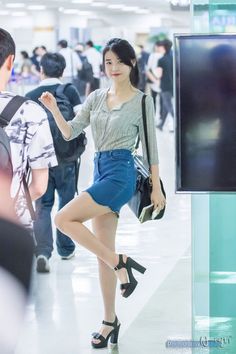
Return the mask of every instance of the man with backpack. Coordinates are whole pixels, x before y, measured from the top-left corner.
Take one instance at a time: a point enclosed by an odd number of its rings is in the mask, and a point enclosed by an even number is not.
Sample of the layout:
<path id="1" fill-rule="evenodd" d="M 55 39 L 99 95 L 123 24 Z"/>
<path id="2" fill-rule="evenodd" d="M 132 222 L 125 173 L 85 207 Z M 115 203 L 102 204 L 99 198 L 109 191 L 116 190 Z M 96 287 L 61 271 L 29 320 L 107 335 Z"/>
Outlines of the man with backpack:
<path id="1" fill-rule="evenodd" d="M 47 191 L 40 199 L 36 201 L 36 212 L 37 216 L 34 225 L 34 230 L 37 244 L 36 248 L 37 264 L 37 272 L 50 272 L 49 262 L 53 249 L 53 240 L 51 220 L 51 211 L 54 204 L 54 192 L 57 191 L 59 198 L 59 210 L 73 198 L 77 189 L 77 182 L 79 166 L 78 160 L 85 149 L 86 141 L 85 133 L 83 133 L 77 138 L 69 142 L 65 141 L 56 125 L 55 121 L 50 112 L 47 111 L 50 127 L 52 133 L 56 154 L 58 161 L 58 166 L 49 169 L 49 179 Z M 52 93 L 56 99 L 59 108 L 65 119 L 69 120 L 73 119 L 81 103 L 79 94 L 74 85 L 70 83 L 63 85 L 60 79 L 66 66 L 65 58 L 60 53 L 46 53 L 42 58 L 40 63 L 42 80 L 39 87 L 26 94 L 26 96 L 37 102 L 43 92 L 47 91 Z M 69 259 L 74 256 L 75 248 L 74 242 L 64 234 L 57 230 L 57 238 L 56 240 L 57 250 L 62 259 Z"/>
<path id="2" fill-rule="evenodd" d="M 32 221 L 33 213 L 31 200 L 35 200 L 44 194 L 47 187 L 48 179 L 48 167 L 57 165 L 57 161 L 56 157 L 49 125 L 46 113 L 39 105 L 25 98 L 6 91 L 6 87 L 12 72 L 15 55 L 15 44 L 10 34 L 5 30 L 0 28 L 0 124 L 0 137 L 2 148 L 0 160 L 4 157 L 3 151 L 7 154 L 9 160 L 7 170 L 11 169 L 11 189 L 10 193 L 15 205 L 15 209 L 18 217 L 27 228 L 32 229 Z M 27 184 L 27 173 L 30 172 L 30 183 L 28 188 Z M 9 141 L 6 145 L 6 137 Z"/>

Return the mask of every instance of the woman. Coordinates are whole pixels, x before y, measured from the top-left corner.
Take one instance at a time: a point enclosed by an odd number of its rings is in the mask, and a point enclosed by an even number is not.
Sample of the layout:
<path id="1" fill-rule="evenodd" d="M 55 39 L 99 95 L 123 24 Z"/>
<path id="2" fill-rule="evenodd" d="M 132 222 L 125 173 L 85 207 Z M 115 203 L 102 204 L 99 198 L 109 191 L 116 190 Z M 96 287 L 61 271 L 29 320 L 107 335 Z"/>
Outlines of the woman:
<path id="1" fill-rule="evenodd" d="M 120 280 L 122 296 L 129 297 L 138 283 L 132 274 L 132 268 L 144 274 L 145 268 L 126 255 L 119 255 L 115 253 L 115 238 L 120 208 L 129 201 L 135 191 L 136 175 L 132 153 L 134 149 L 136 139 L 139 133 L 144 149 L 144 156 L 146 156 L 144 131 L 143 131 L 141 102 L 143 93 L 136 89 L 138 82 L 138 69 L 134 50 L 128 42 L 122 39 L 115 38 L 109 41 L 103 51 L 103 63 L 106 74 L 111 80 L 111 87 L 107 89 L 99 89 L 90 94 L 84 103 L 80 112 L 71 122 L 66 122 L 60 112 L 52 95 L 46 92 L 41 97 L 41 102 L 51 111 L 58 126 L 66 140 L 72 139 L 79 135 L 82 130 L 91 124 L 96 151 L 94 161 L 94 184 L 69 203 L 56 214 L 55 221 L 57 228 L 96 255 L 98 259 L 100 282 L 104 305 L 104 320 L 99 332 L 93 334 L 92 343 L 93 348 L 102 348 L 107 346 L 109 338 L 113 344 L 117 343 L 120 324 L 116 316 L 115 307 L 116 276 Z M 146 103 L 151 170 L 153 179 L 153 189 L 151 198 L 155 208 L 163 209 L 165 203 L 165 199 L 161 191 L 159 182 L 158 161 L 154 121 L 154 109 L 152 97 L 147 96 Z M 93 234 L 82 224 L 92 218 Z"/>
<path id="2" fill-rule="evenodd" d="M 26 51 L 22 51 L 20 52 L 21 54 L 22 60 L 21 69 L 21 73 L 22 77 L 29 77 L 31 73 L 32 63 L 32 62 L 29 57 L 28 53 Z"/>

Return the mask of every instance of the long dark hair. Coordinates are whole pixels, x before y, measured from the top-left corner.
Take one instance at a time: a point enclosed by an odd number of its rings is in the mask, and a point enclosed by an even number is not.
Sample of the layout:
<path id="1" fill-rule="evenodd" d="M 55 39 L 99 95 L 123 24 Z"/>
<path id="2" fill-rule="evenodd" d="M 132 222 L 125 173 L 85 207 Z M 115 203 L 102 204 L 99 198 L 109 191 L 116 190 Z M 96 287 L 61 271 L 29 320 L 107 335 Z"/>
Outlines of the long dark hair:
<path id="1" fill-rule="evenodd" d="M 130 44 L 129 42 L 123 39 L 118 38 L 114 38 L 110 40 L 109 40 L 103 50 L 103 69 L 105 72 L 105 54 L 109 51 L 111 51 L 116 54 L 123 63 L 131 67 L 130 77 L 130 81 L 133 86 L 136 87 L 138 86 L 139 78 L 139 72 L 138 68 L 137 61 L 134 49 Z M 135 64 L 132 63 L 132 60 L 135 60 Z"/>

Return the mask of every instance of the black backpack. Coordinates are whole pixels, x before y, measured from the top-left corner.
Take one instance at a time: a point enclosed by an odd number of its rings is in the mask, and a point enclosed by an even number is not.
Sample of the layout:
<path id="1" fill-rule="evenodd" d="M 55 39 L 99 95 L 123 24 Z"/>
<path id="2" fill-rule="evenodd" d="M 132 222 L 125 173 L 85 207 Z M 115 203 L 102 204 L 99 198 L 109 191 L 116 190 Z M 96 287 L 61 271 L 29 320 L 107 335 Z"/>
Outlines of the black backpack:
<path id="1" fill-rule="evenodd" d="M 93 72 L 92 65 L 89 63 L 87 58 L 85 57 L 84 57 L 82 62 L 82 66 L 81 70 L 78 71 L 78 78 L 83 81 L 85 82 L 89 82 L 89 83 L 93 82 Z"/>
<path id="2" fill-rule="evenodd" d="M 0 163 L 1 169 L 5 172 L 12 178 L 13 172 L 11 157 L 10 142 L 8 137 L 6 133 L 3 128 L 7 126 L 12 118 L 23 103 L 27 101 L 28 99 L 24 97 L 16 95 L 9 102 L 4 109 L 0 114 L 0 154 L 1 152 L 0 158 L 1 162 Z M 28 170 L 23 176 L 22 182 L 26 199 L 27 204 L 32 220 L 35 220 L 35 213 L 29 191 L 28 186 L 27 179 L 27 175 L 29 176 L 30 169 L 27 167 Z M 15 202 L 17 198 L 21 187 L 21 185 L 15 199 Z"/>
<path id="3" fill-rule="evenodd" d="M 47 113 L 48 118 L 53 140 L 55 150 L 58 161 L 58 163 L 72 162 L 76 162 L 85 150 L 86 145 L 87 141 L 86 135 L 84 131 L 77 137 L 73 140 L 69 141 L 64 140 L 62 134 L 58 128 L 52 115 L 50 111 L 48 110 L 41 104 Z M 56 98 L 57 104 L 60 111 L 67 122 L 73 119 L 75 115 L 71 104 L 68 98 L 64 93 L 65 89 L 71 84 L 70 83 L 63 85 L 59 85 L 54 93 L 54 97 Z"/>

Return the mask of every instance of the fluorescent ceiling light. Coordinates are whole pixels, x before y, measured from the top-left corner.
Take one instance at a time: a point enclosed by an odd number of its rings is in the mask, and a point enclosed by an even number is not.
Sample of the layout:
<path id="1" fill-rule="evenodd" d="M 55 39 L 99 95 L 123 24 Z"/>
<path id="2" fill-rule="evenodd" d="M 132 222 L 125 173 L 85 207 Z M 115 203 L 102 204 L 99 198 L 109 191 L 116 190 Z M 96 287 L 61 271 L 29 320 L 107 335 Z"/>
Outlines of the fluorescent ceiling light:
<path id="1" fill-rule="evenodd" d="M 81 4 L 90 4 L 94 1 L 92 0 L 72 0 L 72 3 Z"/>
<path id="2" fill-rule="evenodd" d="M 107 3 L 103 2 L 94 2 L 90 4 L 92 7 L 102 7 L 107 6 Z"/>
<path id="3" fill-rule="evenodd" d="M 46 6 L 44 5 L 29 5 L 27 8 L 30 10 L 45 10 L 46 8 Z"/>
<path id="4" fill-rule="evenodd" d="M 17 17 L 17 16 L 20 17 L 26 16 L 28 14 L 26 12 L 22 12 L 18 11 L 20 12 L 12 12 L 11 15 Z"/>
<path id="5" fill-rule="evenodd" d="M 76 9 L 66 9 L 62 10 L 64 14 L 78 14 L 78 10 Z"/>
<path id="6" fill-rule="evenodd" d="M 139 10 L 139 7 L 133 6 L 124 6 L 120 9 L 123 11 L 131 12 Z"/>
<path id="7" fill-rule="evenodd" d="M 5 10 L 0 10 L 0 16 L 2 16 L 9 15 L 9 11 Z"/>
<path id="8" fill-rule="evenodd" d="M 21 8 L 25 7 L 25 4 L 23 3 L 10 3 L 6 4 L 6 7 L 11 8 Z"/>
<path id="9" fill-rule="evenodd" d="M 113 4 L 106 6 L 110 9 L 112 9 L 116 10 L 117 8 L 117 10 L 121 9 L 126 5 L 120 4 Z"/>

